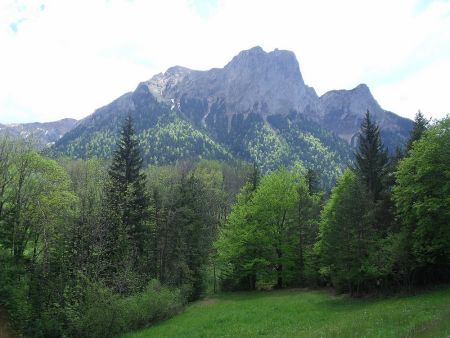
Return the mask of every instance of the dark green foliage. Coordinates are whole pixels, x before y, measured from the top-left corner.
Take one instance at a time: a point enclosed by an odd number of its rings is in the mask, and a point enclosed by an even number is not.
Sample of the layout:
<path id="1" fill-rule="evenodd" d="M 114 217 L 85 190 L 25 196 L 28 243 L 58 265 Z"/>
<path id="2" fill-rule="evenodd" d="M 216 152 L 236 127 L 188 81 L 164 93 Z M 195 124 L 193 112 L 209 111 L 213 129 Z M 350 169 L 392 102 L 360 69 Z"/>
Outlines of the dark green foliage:
<path id="1" fill-rule="evenodd" d="M 29 299 L 29 278 L 26 277 L 26 266 L 21 262 L 19 263 L 7 255 L 3 251 L 0 254 L 0 262 L 1 266 L 0 271 L 0 307 L 8 311 L 9 317 L 13 324 L 19 331 L 24 332 L 31 326 L 32 316 L 32 308 Z"/>
<path id="2" fill-rule="evenodd" d="M 119 151 L 134 155 L 126 157 L 125 171 L 121 171 L 119 154 L 116 160 L 117 165 L 110 172 L 118 184 L 118 189 L 129 186 L 121 192 L 111 191 L 106 166 L 97 161 L 62 161 L 64 167 L 37 154 L 25 144 L 7 140 L 0 140 L 0 152 L 2 159 L 0 167 L 1 203 L 0 226 L 0 307 L 7 310 L 16 329 L 27 337 L 60 337 L 64 336 L 83 337 L 109 336 L 154 323 L 178 312 L 184 302 L 180 292 L 153 284 L 144 292 L 145 285 L 156 273 L 151 267 L 156 258 L 150 247 L 155 221 L 149 215 L 151 209 L 139 202 L 139 190 L 146 195 L 146 181 L 140 170 L 141 163 L 131 144 L 136 146 L 129 137 Z M 128 224 L 124 237 L 117 241 L 112 240 L 110 223 L 106 219 L 115 221 L 119 214 L 119 224 Z M 117 247 L 117 243 L 125 244 L 124 256 L 115 269 L 116 273 L 111 275 L 111 255 Z M 117 197 L 117 210 L 104 208 L 105 195 Z M 141 219 L 145 225 L 145 236 L 135 235 L 136 225 Z M 183 289 L 192 289 L 193 279 L 186 279 L 183 283 Z M 143 252 L 138 252 L 140 240 L 144 241 Z M 202 271 L 195 262 L 191 266 L 194 271 Z M 145 212 L 144 219 L 138 217 L 140 211 Z M 141 184 L 140 188 L 133 183 L 133 179 Z M 125 298 L 118 294 L 129 293 Z M 128 214 L 123 211 L 130 206 Z M 207 243 L 201 243 L 207 248 Z"/>
<path id="3" fill-rule="evenodd" d="M 158 281 L 151 281 L 142 292 L 137 293 L 131 296 L 123 297 L 113 293 L 109 289 L 96 284 L 91 284 L 87 286 L 85 298 L 85 302 L 81 307 L 80 315 L 71 322 L 69 330 L 71 336 L 76 337 L 84 337 L 88 338 L 93 337 L 103 338 L 115 337 L 126 332 L 149 326 L 159 321 L 169 318 L 181 311 L 184 301 L 179 290 L 172 290 L 160 285 Z"/>
<path id="4" fill-rule="evenodd" d="M 213 219 L 210 216 L 206 206 L 205 194 L 201 182 L 192 175 L 186 176 L 182 175 L 179 186 L 174 199 L 169 207 L 172 212 L 168 219 L 168 226 L 173 232 L 173 247 L 168 249 L 172 252 L 169 255 L 169 263 L 162 279 L 164 281 L 168 281 L 172 284 L 180 286 L 184 284 L 188 284 L 192 285 L 192 294 L 189 299 L 197 299 L 203 290 L 203 274 L 212 241 L 215 235 Z"/>
<path id="5" fill-rule="evenodd" d="M 420 110 L 418 112 L 415 116 L 413 129 L 411 130 L 410 139 L 408 140 L 407 147 L 407 151 L 411 150 L 413 143 L 421 138 L 423 134 L 426 130 L 429 124 L 429 120 L 427 120 L 421 112 Z"/>
<path id="6" fill-rule="evenodd" d="M 168 167 L 152 168 L 148 171 L 150 188 L 153 192 L 154 206 L 153 213 L 155 237 L 152 246 L 157 259 L 154 266 L 158 279 L 170 285 L 183 287 L 184 292 L 189 299 L 197 299 L 205 288 L 204 278 L 207 268 L 208 258 L 212 249 L 212 242 L 216 239 L 218 225 L 225 219 L 229 211 L 230 205 L 234 200 L 234 196 L 241 186 L 244 178 L 249 170 L 245 167 L 238 169 L 233 169 L 227 165 L 214 161 L 204 161 L 197 164 L 183 162 L 174 167 Z"/>
<path id="7" fill-rule="evenodd" d="M 380 267 L 375 260 L 377 234 L 374 228 L 375 221 L 373 211 L 374 205 L 364 185 L 352 171 L 348 170 L 344 174 L 333 191 L 331 196 L 324 209 L 320 227 L 320 239 L 317 245 L 320 253 L 321 263 L 321 272 L 324 277 L 329 278 L 333 286 L 339 291 L 359 295 L 360 290 L 366 290 L 368 282 L 372 281 L 380 275 Z"/>
<path id="8" fill-rule="evenodd" d="M 372 120 L 368 111 L 367 112 L 361 126 L 361 131 L 358 144 L 358 149 L 355 155 L 355 170 L 367 187 L 369 192 L 372 194 L 374 201 L 378 200 L 383 189 L 383 180 L 387 172 L 388 166 L 388 162 L 387 153 L 381 141 L 379 126 L 374 122 Z"/>
<path id="9" fill-rule="evenodd" d="M 142 172 L 143 166 L 143 161 L 140 153 L 139 144 L 136 139 L 131 117 L 128 117 L 124 123 L 108 174 L 109 178 L 106 195 L 105 214 L 105 223 L 110 248 L 106 259 L 110 261 L 110 276 L 105 276 L 113 279 L 116 288 L 122 292 L 127 292 L 129 287 L 126 280 L 135 278 L 133 274 L 140 275 L 145 279 L 144 274 L 147 263 L 143 261 L 144 251 L 150 235 L 148 224 L 149 199 L 145 187 L 146 175 Z"/>

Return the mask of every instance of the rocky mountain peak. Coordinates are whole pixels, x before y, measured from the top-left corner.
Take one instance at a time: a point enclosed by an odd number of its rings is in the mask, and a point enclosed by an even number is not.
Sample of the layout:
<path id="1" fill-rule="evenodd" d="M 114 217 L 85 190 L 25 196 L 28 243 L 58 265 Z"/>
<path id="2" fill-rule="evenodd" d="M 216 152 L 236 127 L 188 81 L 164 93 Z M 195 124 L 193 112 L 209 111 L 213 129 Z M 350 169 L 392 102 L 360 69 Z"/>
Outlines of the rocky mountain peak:
<path id="1" fill-rule="evenodd" d="M 380 125 L 386 137 L 389 133 L 388 139 L 389 146 L 393 149 L 391 140 L 400 139 L 404 140 L 407 137 L 411 123 L 408 119 L 402 118 L 390 112 L 384 110 L 379 104 L 373 96 L 369 88 L 366 84 L 361 84 L 350 90 L 333 90 L 326 93 L 319 98 L 317 106 L 317 110 L 322 120 L 321 124 L 341 137 L 351 144 L 355 146 L 357 138 L 360 124 L 366 112 L 369 111 L 374 120 Z"/>
<path id="2" fill-rule="evenodd" d="M 244 75 L 250 75 L 253 77 L 259 76 L 266 77 L 272 78 L 277 77 L 282 77 L 286 80 L 296 82 L 297 84 L 304 85 L 304 82 L 300 71 L 299 64 L 294 53 L 290 51 L 276 49 L 270 52 L 265 52 L 261 47 L 257 46 L 247 50 L 242 51 L 223 68 L 229 72 L 240 72 Z"/>
<path id="3" fill-rule="evenodd" d="M 369 87 L 364 83 L 359 84 L 359 85 L 352 89 L 352 91 L 362 93 L 371 95 L 371 93 Z"/>
<path id="4" fill-rule="evenodd" d="M 366 84 L 361 84 L 350 90 L 333 90 L 326 93 L 319 98 L 319 109 L 326 114 L 327 110 L 337 110 L 344 113 L 351 112 L 357 116 L 363 116 L 368 109 L 372 114 L 377 115 L 383 112 L 383 110 L 373 96 L 369 88 Z"/>
<path id="5" fill-rule="evenodd" d="M 185 67 L 179 66 L 173 66 L 164 73 L 160 73 L 155 75 L 148 81 L 143 83 L 148 86 L 149 90 L 157 99 L 161 101 L 165 101 L 168 95 L 174 87 L 176 87 L 192 70 Z"/>
<path id="6" fill-rule="evenodd" d="M 191 70 L 179 66 L 168 69 L 164 74 L 158 74 L 146 82 L 151 93 L 160 101 L 171 102 L 173 107 L 178 107 L 182 110 L 191 110 L 184 104 L 188 102 L 203 107 L 204 111 L 200 112 L 204 117 L 209 113 L 211 105 L 215 102 L 221 102 L 225 115 L 229 117 L 241 113 L 247 114 L 254 113 L 264 117 L 276 114 L 286 115 L 293 110 L 301 112 L 318 99 L 314 89 L 305 85 L 300 70 L 297 60 L 293 52 L 277 49 L 271 52 L 266 52 L 259 46 L 238 53 L 224 68 L 216 68 L 206 71 L 199 71 Z M 197 102 L 202 102 L 207 101 L 206 106 Z"/>

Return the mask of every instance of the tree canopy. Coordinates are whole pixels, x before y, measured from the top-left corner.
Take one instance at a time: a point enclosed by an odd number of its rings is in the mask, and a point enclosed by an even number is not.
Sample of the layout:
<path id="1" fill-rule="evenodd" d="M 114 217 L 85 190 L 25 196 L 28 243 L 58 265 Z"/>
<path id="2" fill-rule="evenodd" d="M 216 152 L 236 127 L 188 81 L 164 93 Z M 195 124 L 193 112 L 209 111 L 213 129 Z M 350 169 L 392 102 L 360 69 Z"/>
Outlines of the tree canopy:
<path id="1" fill-rule="evenodd" d="M 397 174 L 397 184 L 394 190 L 394 196 L 396 203 L 399 217 L 403 226 L 402 230 L 403 238 L 412 262 L 412 269 L 422 271 L 421 279 L 448 277 L 450 264 L 450 130 L 450 119 L 448 117 L 426 130 L 420 139 L 414 142 L 408 156 L 399 163 Z"/>

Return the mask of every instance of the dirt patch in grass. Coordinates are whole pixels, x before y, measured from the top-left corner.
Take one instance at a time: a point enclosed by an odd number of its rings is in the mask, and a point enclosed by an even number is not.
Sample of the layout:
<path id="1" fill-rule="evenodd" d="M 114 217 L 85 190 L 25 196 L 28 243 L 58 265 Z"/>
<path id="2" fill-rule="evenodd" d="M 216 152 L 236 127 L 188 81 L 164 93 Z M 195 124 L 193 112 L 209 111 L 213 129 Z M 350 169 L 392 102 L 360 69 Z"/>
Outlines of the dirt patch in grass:
<path id="1" fill-rule="evenodd" d="M 218 299 L 214 298 L 207 298 L 198 302 L 202 306 L 210 306 L 215 304 L 218 303 Z"/>

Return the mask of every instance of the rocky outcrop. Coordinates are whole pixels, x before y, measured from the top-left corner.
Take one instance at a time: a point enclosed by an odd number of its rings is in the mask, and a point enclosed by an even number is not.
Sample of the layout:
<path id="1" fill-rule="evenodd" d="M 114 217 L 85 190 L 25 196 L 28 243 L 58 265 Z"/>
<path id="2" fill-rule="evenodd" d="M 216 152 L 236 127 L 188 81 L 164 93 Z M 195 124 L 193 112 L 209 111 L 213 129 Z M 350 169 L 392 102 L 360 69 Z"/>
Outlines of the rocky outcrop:
<path id="1" fill-rule="evenodd" d="M 409 119 L 403 118 L 391 112 L 383 110 L 371 93 L 367 85 L 361 84 L 350 90 L 333 90 L 326 93 L 319 98 L 316 108 L 319 118 L 320 124 L 325 128 L 331 131 L 352 145 L 356 145 L 358 133 L 362 119 L 368 110 L 380 126 L 386 145 L 393 151 L 397 145 L 399 146 L 407 140 L 412 123 Z"/>

